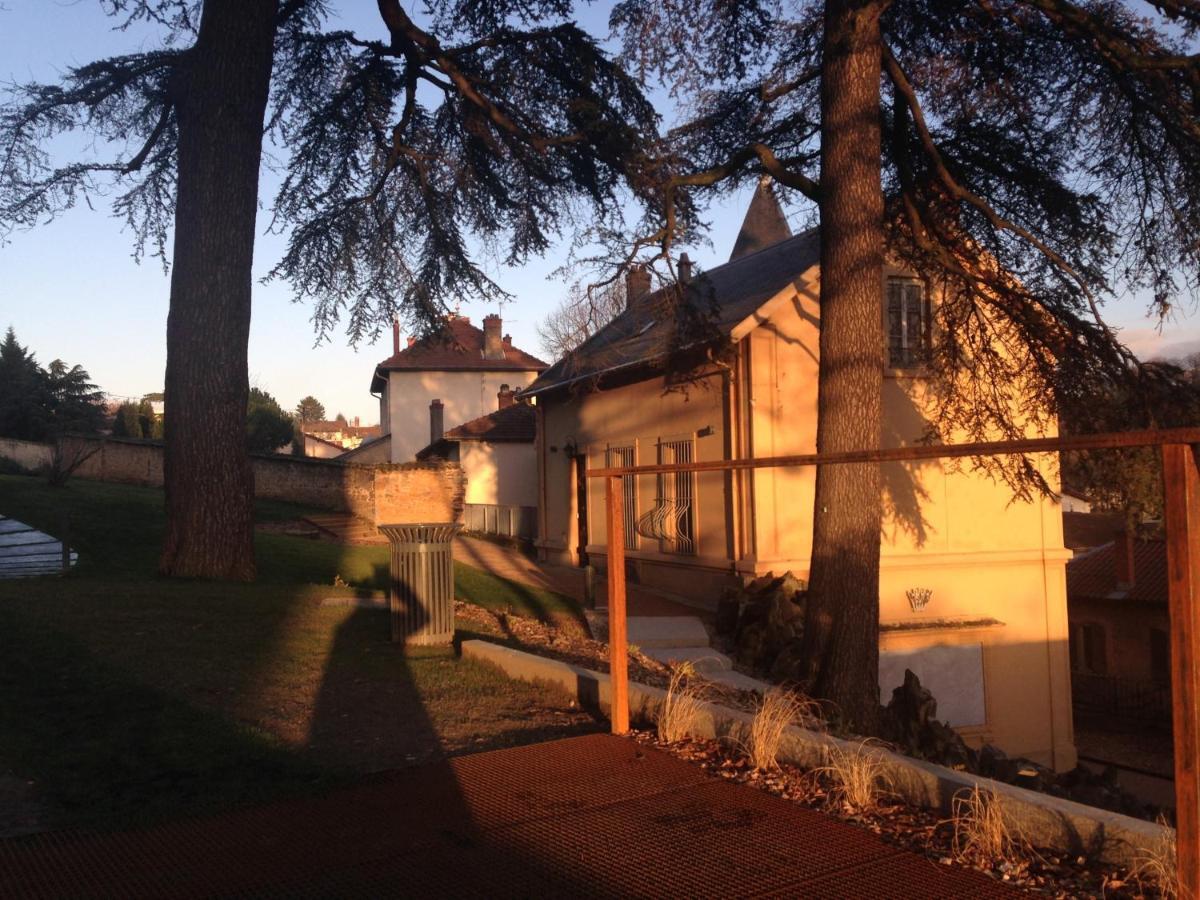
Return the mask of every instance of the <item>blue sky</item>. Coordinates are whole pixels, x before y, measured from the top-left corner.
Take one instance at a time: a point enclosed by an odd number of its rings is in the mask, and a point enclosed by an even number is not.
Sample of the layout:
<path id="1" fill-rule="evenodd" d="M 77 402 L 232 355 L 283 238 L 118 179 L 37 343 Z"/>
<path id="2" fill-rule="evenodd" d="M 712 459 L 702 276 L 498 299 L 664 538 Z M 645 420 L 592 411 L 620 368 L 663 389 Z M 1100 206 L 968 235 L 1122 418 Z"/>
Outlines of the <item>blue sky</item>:
<path id="1" fill-rule="evenodd" d="M 165 359 L 165 330 L 169 282 L 157 260 L 134 263 L 132 238 L 98 201 L 94 210 L 84 205 L 33 231 L 17 233 L 0 251 L 0 330 L 11 325 L 44 365 L 56 357 L 85 366 L 102 389 L 115 396 L 136 396 L 161 389 Z M 367 391 L 374 364 L 391 353 L 390 338 L 354 349 L 335 331 L 330 342 L 315 347 L 309 307 L 293 303 L 286 283 L 256 284 L 249 353 L 250 382 L 274 394 L 287 409 L 308 393 L 323 401 L 330 416 L 338 411 L 375 423 L 379 407 Z M 118 33 L 95 0 L 0 0 L 0 81 L 54 80 L 65 67 L 154 45 L 146 33 Z M 535 326 L 566 294 L 566 284 L 550 275 L 564 260 L 567 235 L 561 247 L 519 269 L 492 266 L 488 271 L 516 300 L 500 311 L 516 345 L 538 354 Z M 1122 326 L 1124 338 L 1140 356 L 1175 355 L 1200 349 L 1200 316 L 1190 307 L 1159 330 L 1145 315 L 1145 304 L 1131 299 L 1108 307 L 1109 323 Z M 704 267 L 726 259 L 750 196 L 744 191 L 709 209 L 712 247 L 690 254 Z M 382 36 L 374 3 L 344 0 L 339 6 L 353 12 L 338 19 L 363 34 Z M 256 275 L 262 275 L 280 257 L 282 241 L 264 234 L 256 243 Z M 587 11 L 585 25 L 598 33 L 604 29 L 609 4 L 599 3 Z M 492 309 L 464 302 L 462 312 L 477 322 Z M 260 233 L 267 219 L 260 213 Z"/>

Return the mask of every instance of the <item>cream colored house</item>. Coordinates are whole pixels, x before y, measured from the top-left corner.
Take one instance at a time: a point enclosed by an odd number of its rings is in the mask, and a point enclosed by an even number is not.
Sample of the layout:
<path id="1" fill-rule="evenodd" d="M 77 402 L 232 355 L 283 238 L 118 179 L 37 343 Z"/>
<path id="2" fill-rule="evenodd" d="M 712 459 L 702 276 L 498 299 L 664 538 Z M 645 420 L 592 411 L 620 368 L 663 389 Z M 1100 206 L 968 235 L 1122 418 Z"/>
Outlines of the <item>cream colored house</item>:
<path id="1" fill-rule="evenodd" d="M 463 523 L 466 530 L 529 539 L 536 538 L 537 501 L 537 461 L 535 451 L 536 423 L 535 410 L 528 404 L 514 402 L 513 391 L 505 389 L 500 392 L 496 411 L 447 431 L 442 437 L 417 453 L 417 460 L 439 458 L 460 463 L 466 478 Z"/>
<path id="2" fill-rule="evenodd" d="M 707 315 L 731 351 L 715 357 L 699 342 L 668 355 L 675 316 L 658 293 L 630 291 L 629 309 L 570 356 L 548 369 L 523 394 L 536 398 L 538 415 L 539 555 L 552 563 L 604 565 L 607 545 L 602 483 L 582 478 L 586 469 L 614 465 L 716 460 L 815 453 L 819 325 L 819 236 L 815 230 L 792 236 L 768 186 L 756 194 L 731 261 L 687 282 L 686 303 Z M 936 462 L 884 465 L 886 520 L 882 537 L 880 688 L 885 701 L 911 667 L 939 700 L 939 713 L 974 744 L 990 743 L 1061 769 L 1074 765 L 1065 581 L 1061 510 L 1054 500 L 1014 501 L 1009 490 L 980 475 Z M 624 487 L 626 555 L 631 579 L 715 604 L 723 587 L 764 573 L 790 570 L 803 579 L 809 573 L 815 470 L 811 467 L 628 478 Z M 932 301 L 923 284 L 900 271 L 887 271 L 880 285 L 880 314 L 889 343 L 881 349 L 885 447 L 916 442 L 926 429 L 920 359 L 930 336 Z"/>
<path id="3" fill-rule="evenodd" d="M 483 330 L 472 325 L 467 317 L 455 315 L 447 321 L 445 333 L 410 341 L 402 349 L 398 325 L 394 328 L 394 354 L 376 367 L 369 390 L 379 398 L 382 433 L 390 438 L 389 462 L 410 462 L 422 448 L 441 438 L 446 430 L 494 412 L 500 389 L 520 389 L 530 384 L 547 364 L 513 346 L 510 338 L 502 333 L 502 320 L 497 314 L 485 317 Z"/>

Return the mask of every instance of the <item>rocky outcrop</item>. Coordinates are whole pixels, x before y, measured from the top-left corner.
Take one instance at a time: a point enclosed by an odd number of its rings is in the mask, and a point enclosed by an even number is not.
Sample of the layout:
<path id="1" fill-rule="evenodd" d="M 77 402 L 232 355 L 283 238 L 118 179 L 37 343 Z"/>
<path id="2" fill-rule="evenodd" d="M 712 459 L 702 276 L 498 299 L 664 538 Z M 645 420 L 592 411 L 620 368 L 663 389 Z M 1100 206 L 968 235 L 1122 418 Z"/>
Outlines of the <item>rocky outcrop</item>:
<path id="1" fill-rule="evenodd" d="M 755 580 L 739 590 L 727 592 L 719 603 L 716 620 L 717 630 L 731 640 L 731 652 L 739 664 L 750 669 L 769 674 L 775 680 L 782 682 L 799 680 L 801 672 L 800 646 L 802 642 L 805 611 L 805 584 L 788 572 L 782 576 L 768 575 Z"/>

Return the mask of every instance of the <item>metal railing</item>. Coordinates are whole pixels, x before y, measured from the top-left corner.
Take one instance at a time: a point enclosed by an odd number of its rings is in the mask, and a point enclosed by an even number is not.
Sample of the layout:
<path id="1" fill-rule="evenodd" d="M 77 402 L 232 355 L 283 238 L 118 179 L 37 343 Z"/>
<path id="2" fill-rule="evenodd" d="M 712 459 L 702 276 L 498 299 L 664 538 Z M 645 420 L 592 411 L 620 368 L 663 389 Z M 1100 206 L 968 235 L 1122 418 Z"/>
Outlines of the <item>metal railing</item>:
<path id="1" fill-rule="evenodd" d="M 682 472 L 725 472 L 769 468 L 876 463 L 1155 446 L 1161 448 L 1164 487 L 1171 653 L 1172 713 L 1175 767 L 1177 864 L 1181 896 L 1200 897 L 1200 671 L 1197 664 L 1200 659 L 1200 474 L 1194 445 L 1200 445 L 1200 428 L 1182 428 L 949 445 L 930 445 L 758 458 L 606 468 L 588 471 L 587 478 L 605 478 L 608 535 L 624 534 L 623 477 Z M 629 728 L 625 543 L 609 538 L 607 559 L 611 682 L 611 731 L 624 734 Z"/>

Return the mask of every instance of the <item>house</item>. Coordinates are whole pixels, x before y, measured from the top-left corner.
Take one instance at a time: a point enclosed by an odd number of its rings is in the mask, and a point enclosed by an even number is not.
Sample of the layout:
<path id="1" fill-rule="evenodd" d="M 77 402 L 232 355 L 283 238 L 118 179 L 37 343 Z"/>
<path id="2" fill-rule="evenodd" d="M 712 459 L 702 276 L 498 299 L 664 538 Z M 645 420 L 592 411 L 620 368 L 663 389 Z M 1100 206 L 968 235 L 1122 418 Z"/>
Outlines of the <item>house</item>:
<path id="1" fill-rule="evenodd" d="M 1137 538 L 1122 528 L 1111 541 L 1072 560 L 1067 567 L 1067 583 L 1070 638 L 1069 645 L 1075 703 L 1077 711 L 1109 720 L 1155 721 L 1168 726 L 1171 720 L 1169 616 L 1166 548 L 1164 540 Z"/>
<path id="2" fill-rule="evenodd" d="M 815 453 L 819 325 L 819 234 L 815 229 L 793 236 L 768 184 L 756 191 L 731 259 L 696 278 L 682 265 L 683 303 L 672 303 L 636 271 L 627 282 L 628 307 L 621 315 L 533 382 L 522 395 L 535 398 L 538 419 L 539 557 L 553 563 L 604 566 L 607 547 L 603 485 L 585 471 L 606 466 L 718 460 Z M 1009 490 L 964 466 L 933 460 L 882 465 L 885 511 L 880 584 L 881 632 L 880 689 L 885 700 L 910 667 L 934 693 L 942 716 L 976 746 L 988 742 L 1060 769 L 1074 766 L 1065 579 L 1061 510 L 1055 499 L 1015 500 Z M 815 468 L 798 468 L 626 477 L 623 487 L 627 573 L 631 579 L 714 605 L 724 588 L 768 572 L 809 574 Z M 881 349 L 885 447 L 915 443 L 927 430 L 921 360 L 931 338 L 934 293 L 904 270 L 888 268 L 880 284 L 880 319 L 889 340 Z M 704 338 L 673 337 L 678 323 L 694 312 L 708 323 Z M 1054 484 L 1053 466 L 1045 465 L 1043 475 Z"/>
<path id="3" fill-rule="evenodd" d="M 304 455 L 320 458 L 328 458 L 339 457 L 346 451 L 355 449 L 364 443 L 374 440 L 381 436 L 382 430 L 380 425 L 363 426 L 357 416 L 350 422 L 340 417 L 333 421 L 301 422 L 301 429 L 304 439 Z"/>
<path id="4" fill-rule="evenodd" d="M 467 317 L 453 314 L 446 322 L 444 331 L 418 339 L 411 338 L 402 349 L 398 322 L 393 326 L 394 354 L 377 365 L 371 383 L 371 392 L 379 398 L 382 432 L 390 437 L 388 462 L 409 462 L 419 451 L 442 437 L 446 430 L 485 416 L 496 409 L 496 398 L 502 388 L 518 390 L 527 386 L 547 367 L 543 361 L 513 346 L 510 336 L 502 335 L 502 318 L 498 315 L 485 316 L 482 330 L 472 325 Z"/>
<path id="5" fill-rule="evenodd" d="M 449 430 L 416 454 L 418 460 L 437 458 L 458 462 L 462 467 L 467 480 L 463 518 L 466 530 L 533 540 L 536 535 L 537 463 L 535 451 L 536 417 L 532 405 L 515 402 L 514 392 L 504 384 L 499 392 L 495 411 Z"/>

